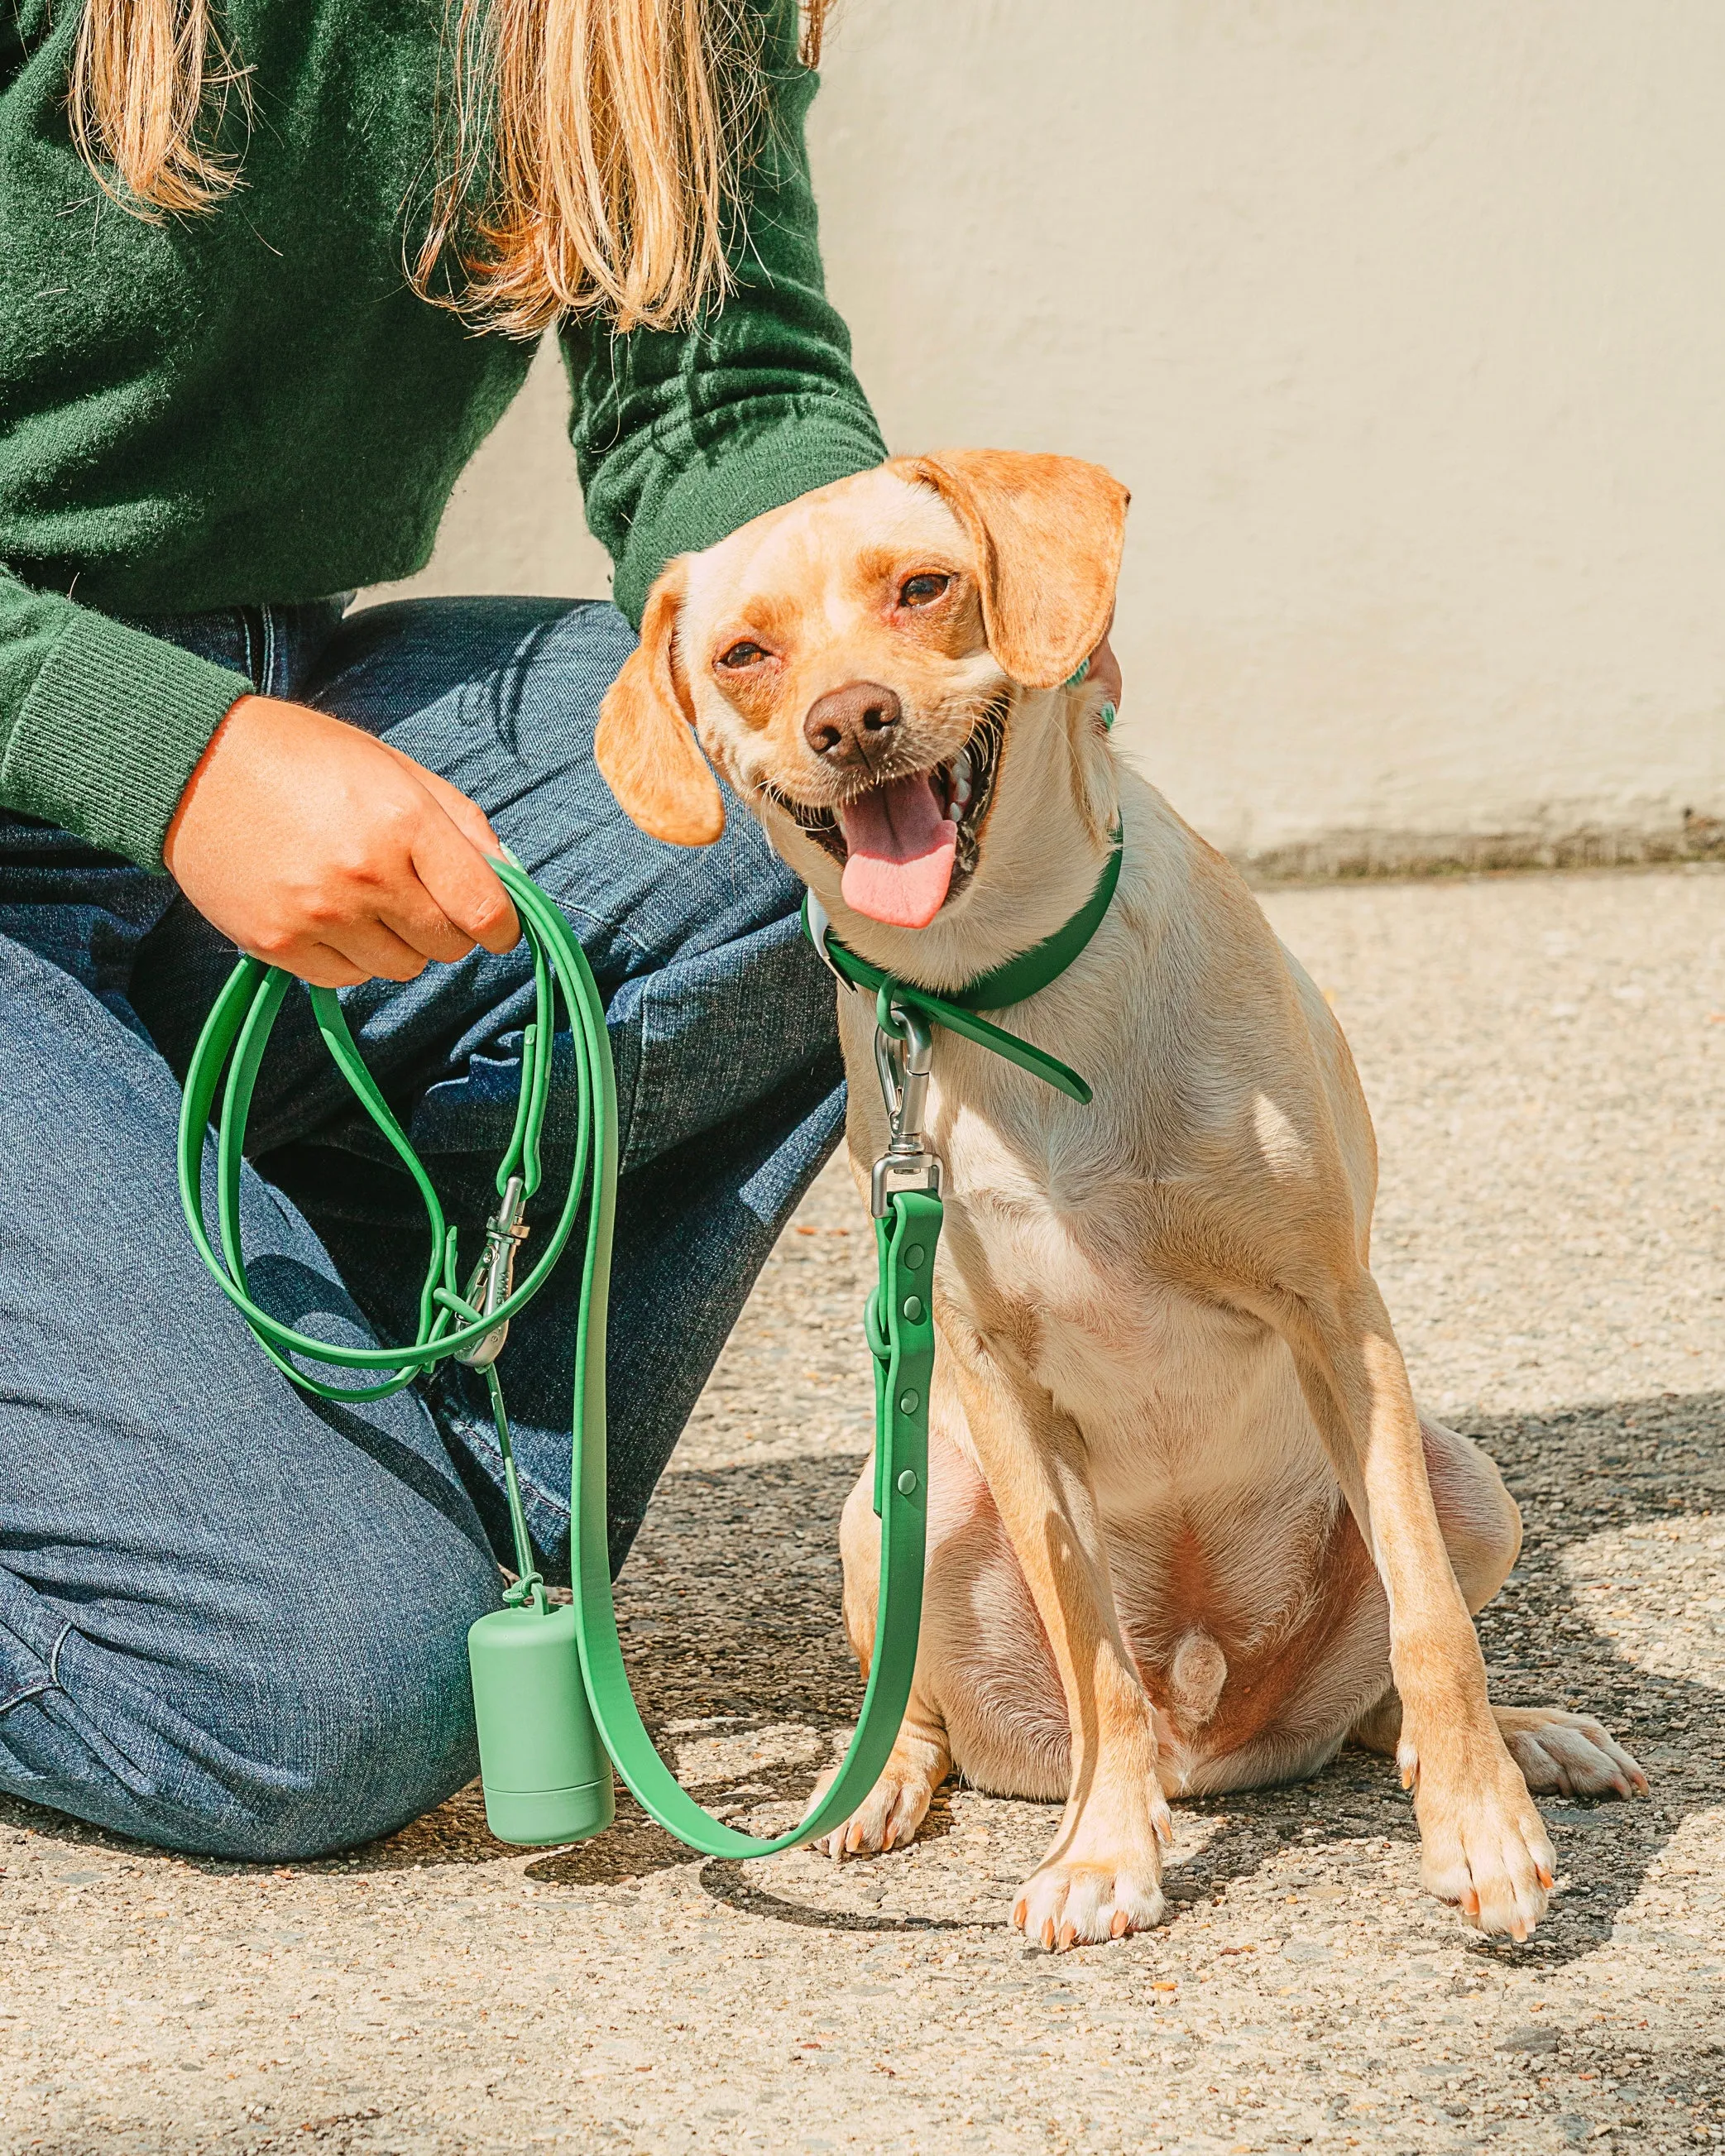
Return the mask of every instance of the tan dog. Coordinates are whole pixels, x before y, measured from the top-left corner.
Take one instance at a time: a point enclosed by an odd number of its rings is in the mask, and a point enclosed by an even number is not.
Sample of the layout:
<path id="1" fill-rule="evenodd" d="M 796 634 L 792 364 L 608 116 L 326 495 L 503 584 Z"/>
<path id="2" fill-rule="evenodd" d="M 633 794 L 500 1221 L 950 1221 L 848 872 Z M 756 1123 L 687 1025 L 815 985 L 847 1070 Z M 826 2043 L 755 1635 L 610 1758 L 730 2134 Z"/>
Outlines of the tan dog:
<path id="1" fill-rule="evenodd" d="M 1128 497 L 1103 470 L 1065 459 L 970 452 L 894 462 L 814 494 L 668 567 L 648 600 L 641 642 L 603 704 L 598 760 L 623 806 L 647 830 L 681 844 L 711 839 L 724 814 L 703 746 L 856 951 L 911 982 L 953 988 L 1050 935 L 1092 893 L 1119 815 L 1124 863 L 1114 904 L 1082 957 L 1003 1022 L 1085 1074 L 1096 1098 L 1084 1108 L 962 1038 L 937 1034 L 927 1128 L 947 1172 L 930 1437 L 930 1539 L 924 1626 L 911 1704 L 885 1776 L 830 1850 L 874 1851 L 909 1840 L 950 1769 L 983 1789 L 1065 1804 L 1053 1847 L 1015 1899 L 1014 1921 L 1050 1946 L 1116 1937 L 1158 1921 L 1168 1794 L 1226 1790 L 1310 1774 L 1350 1736 L 1395 1758 L 1414 1789 L 1426 1885 L 1489 1931 L 1526 1938 L 1545 1907 L 1555 1859 L 1530 1790 L 1623 1794 L 1647 1786 L 1636 1763 L 1593 1720 L 1551 1709 L 1493 1709 L 1471 1615 L 1496 1594 L 1517 1556 L 1521 1522 L 1493 1463 L 1471 1443 L 1420 1414 L 1368 1260 L 1376 1148 L 1352 1059 L 1331 1013 L 1237 876 L 1111 750 L 1092 687 L 1068 682 L 1109 624 Z M 872 1004 L 841 994 L 852 1160 L 863 1186 L 887 1136 L 872 1069 Z M 877 1534 L 865 1468 L 841 1527 L 850 1638 L 865 1666 L 872 1647 Z"/>

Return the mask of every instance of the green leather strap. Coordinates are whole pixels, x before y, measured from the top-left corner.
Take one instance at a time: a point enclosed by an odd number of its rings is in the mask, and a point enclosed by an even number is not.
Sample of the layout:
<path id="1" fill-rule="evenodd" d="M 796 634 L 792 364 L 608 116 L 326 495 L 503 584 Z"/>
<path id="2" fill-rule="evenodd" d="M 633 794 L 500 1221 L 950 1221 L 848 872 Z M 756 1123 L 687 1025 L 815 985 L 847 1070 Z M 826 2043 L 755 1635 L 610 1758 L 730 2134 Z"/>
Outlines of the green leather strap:
<path id="1" fill-rule="evenodd" d="M 1023 953 L 976 978 L 947 997 L 948 1002 L 967 1011 L 1001 1010 L 1028 999 L 1061 975 L 1088 945 L 1111 904 L 1119 877 L 1123 850 L 1123 828 L 1117 818 L 1111 835 L 1111 851 L 1090 899 L 1060 929 Z"/>
<path id="2" fill-rule="evenodd" d="M 1088 1104 L 1093 1097 L 1087 1082 L 1060 1060 L 937 994 L 911 984 L 863 959 L 829 932 L 824 942 L 824 953 L 838 973 L 853 986 L 914 1007 L 931 1020 L 1004 1057 L 1081 1103 Z M 809 929 L 807 900 L 803 911 L 805 932 Z"/>
<path id="3" fill-rule="evenodd" d="M 535 954 L 536 1018 L 526 1037 L 516 1127 L 498 1177 L 500 1194 L 511 1173 L 536 1184 L 559 1003 L 572 1034 L 577 1097 L 575 1158 L 568 1193 L 526 1280 L 493 1309 L 480 1312 L 459 1293 L 456 1236 L 410 1141 L 361 1060 L 335 994 L 312 990 L 316 1019 L 334 1060 L 416 1184 L 428 1219 L 430 1246 L 414 1341 L 399 1347 L 357 1348 L 324 1342 L 277 1321 L 251 1298 L 240 1242 L 239 1198 L 246 1120 L 260 1061 L 291 980 L 254 959 L 242 960 L 220 994 L 195 1049 L 184 1091 L 178 1142 L 179 1187 L 187 1225 L 204 1262 L 272 1359 L 295 1383 L 321 1397 L 367 1400 L 398 1390 L 458 1351 L 475 1346 L 533 1297 L 569 1243 L 588 1196 L 576 1335 L 572 1415 L 572 1548 L 577 1649 L 595 1720 L 617 1770 L 652 1817 L 702 1853 L 733 1857 L 766 1856 L 825 1834 L 852 1814 L 878 1779 L 896 1740 L 910 1695 L 920 1628 L 927 1512 L 927 1401 L 935 1348 L 929 1294 L 942 1215 L 937 1197 L 896 1194 L 879 1235 L 880 1277 L 868 1324 L 876 1373 L 876 1494 L 882 1528 L 876 1641 L 859 1722 L 834 1783 L 795 1829 L 773 1839 L 748 1836 L 709 1814 L 679 1784 L 655 1749 L 631 1696 L 616 1625 L 608 1566 L 606 1455 L 606 1321 L 617 1178 L 617 1106 L 603 1004 L 580 945 L 555 904 L 513 862 L 497 865 Z M 203 1162 L 209 1119 L 219 1092 L 215 1204 L 219 1250 L 204 1224 Z M 313 1377 L 294 1358 L 388 1374 L 357 1390 Z M 486 1371 L 513 1495 L 513 1471 L 501 1386 L 494 1368 Z M 524 1575 L 531 1563 L 518 1507 L 512 1504 Z"/>
<path id="4" fill-rule="evenodd" d="M 1094 1098 L 1087 1081 L 1058 1059 L 976 1014 L 982 1010 L 1003 1009 L 1026 999 L 1060 976 L 1088 945 L 1111 903 L 1118 880 L 1123 844 L 1122 824 L 1116 820 L 1111 851 L 1088 901 L 1058 930 L 1024 953 L 953 992 L 940 994 L 887 973 L 850 948 L 828 929 L 817 934 L 808 895 L 802 906 L 803 933 L 843 980 L 880 998 L 884 1014 L 892 1001 L 913 1006 L 932 1021 L 1009 1060 L 1082 1105 Z"/>

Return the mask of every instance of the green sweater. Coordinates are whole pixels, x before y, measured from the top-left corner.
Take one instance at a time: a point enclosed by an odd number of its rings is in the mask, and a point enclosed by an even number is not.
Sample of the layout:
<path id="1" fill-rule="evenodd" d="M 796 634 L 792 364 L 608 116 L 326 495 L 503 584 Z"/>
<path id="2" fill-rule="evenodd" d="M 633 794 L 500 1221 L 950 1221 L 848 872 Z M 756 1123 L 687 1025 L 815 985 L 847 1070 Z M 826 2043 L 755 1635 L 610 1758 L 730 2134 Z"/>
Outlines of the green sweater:
<path id="1" fill-rule="evenodd" d="M 115 618 L 305 599 L 412 573 L 425 563 L 455 478 L 521 387 L 531 354 L 520 341 L 471 331 L 409 290 L 403 271 L 405 201 L 424 201 L 444 0 L 227 0 L 224 31 L 252 73 L 255 112 L 249 138 L 234 113 L 223 142 L 243 157 L 243 184 L 211 214 L 147 225 L 108 200 L 71 146 L 64 106 L 78 0 L 12 0 L 0 9 L 0 805 L 51 822 L 151 867 L 186 781 L 225 711 L 252 685 Z M 611 334 L 588 322 L 560 334 L 572 393 L 572 434 L 590 526 L 614 559 L 616 602 L 633 620 L 664 561 L 884 454 L 875 423 L 850 369 L 847 333 L 824 297 L 802 127 L 815 80 L 796 63 L 791 0 L 764 0 L 776 123 L 751 176 L 739 290 L 700 332 Z"/>

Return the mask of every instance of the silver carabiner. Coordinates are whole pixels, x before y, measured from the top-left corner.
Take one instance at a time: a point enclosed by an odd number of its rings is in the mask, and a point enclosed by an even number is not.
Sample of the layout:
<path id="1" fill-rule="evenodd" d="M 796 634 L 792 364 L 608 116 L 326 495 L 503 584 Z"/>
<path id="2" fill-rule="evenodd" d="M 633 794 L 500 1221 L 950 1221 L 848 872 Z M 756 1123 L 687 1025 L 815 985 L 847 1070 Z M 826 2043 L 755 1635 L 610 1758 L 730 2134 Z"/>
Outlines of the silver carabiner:
<path id="1" fill-rule="evenodd" d="M 892 1016 L 904 1029 L 901 1038 L 877 1025 L 874 1046 L 875 1064 L 889 1124 L 888 1150 L 875 1163 L 871 1177 L 871 1209 L 875 1218 L 886 1218 L 891 1194 L 905 1189 L 939 1195 L 942 1188 L 942 1162 L 927 1144 L 922 1128 L 932 1057 L 932 1028 L 916 1008 L 894 1001 L 889 1006 Z"/>
<path id="2" fill-rule="evenodd" d="M 485 1247 L 468 1281 L 465 1300 L 484 1317 L 490 1317 L 511 1294 L 516 1253 L 531 1230 L 521 1217 L 526 1204 L 525 1185 L 521 1175 L 511 1176 L 496 1209 L 485 1225 Z M 483 1335 L 467 1349 L 458 1352 L 454 1359 L 470 1367 L 485 1368 L 497 1360 L 510 1332 L 507 1319 Z"/>

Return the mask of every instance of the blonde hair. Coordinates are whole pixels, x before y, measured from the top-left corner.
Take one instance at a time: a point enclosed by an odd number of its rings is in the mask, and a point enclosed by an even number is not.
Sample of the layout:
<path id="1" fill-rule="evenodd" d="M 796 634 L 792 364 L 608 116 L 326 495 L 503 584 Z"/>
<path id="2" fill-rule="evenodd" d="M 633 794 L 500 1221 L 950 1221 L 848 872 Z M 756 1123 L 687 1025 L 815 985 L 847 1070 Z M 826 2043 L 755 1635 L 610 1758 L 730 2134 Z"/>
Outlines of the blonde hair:
<path id="1" fill-rule="evenodd" d="M 721 297 L 732 281 L 727 246 L 739 180 L 762 112 L 758 0 L 460 0 L 450 35 L 442 173 L 412 275 L 417 288 L 491 327 L 534 336 L 560 315 L 608 312 L 619 328 L 681 326 Z M 238 162 L 210 147 L 232 93 L 250 110 L 246 71 L 218 33 L 210 0 L 85 0 L 72 69 L 69 107 L 73 140 L 102 185 L 143 218 L 206 211 L 238 182 Z M 817 64 L 828 0 L 801 0 L 800 59 Z"/>

